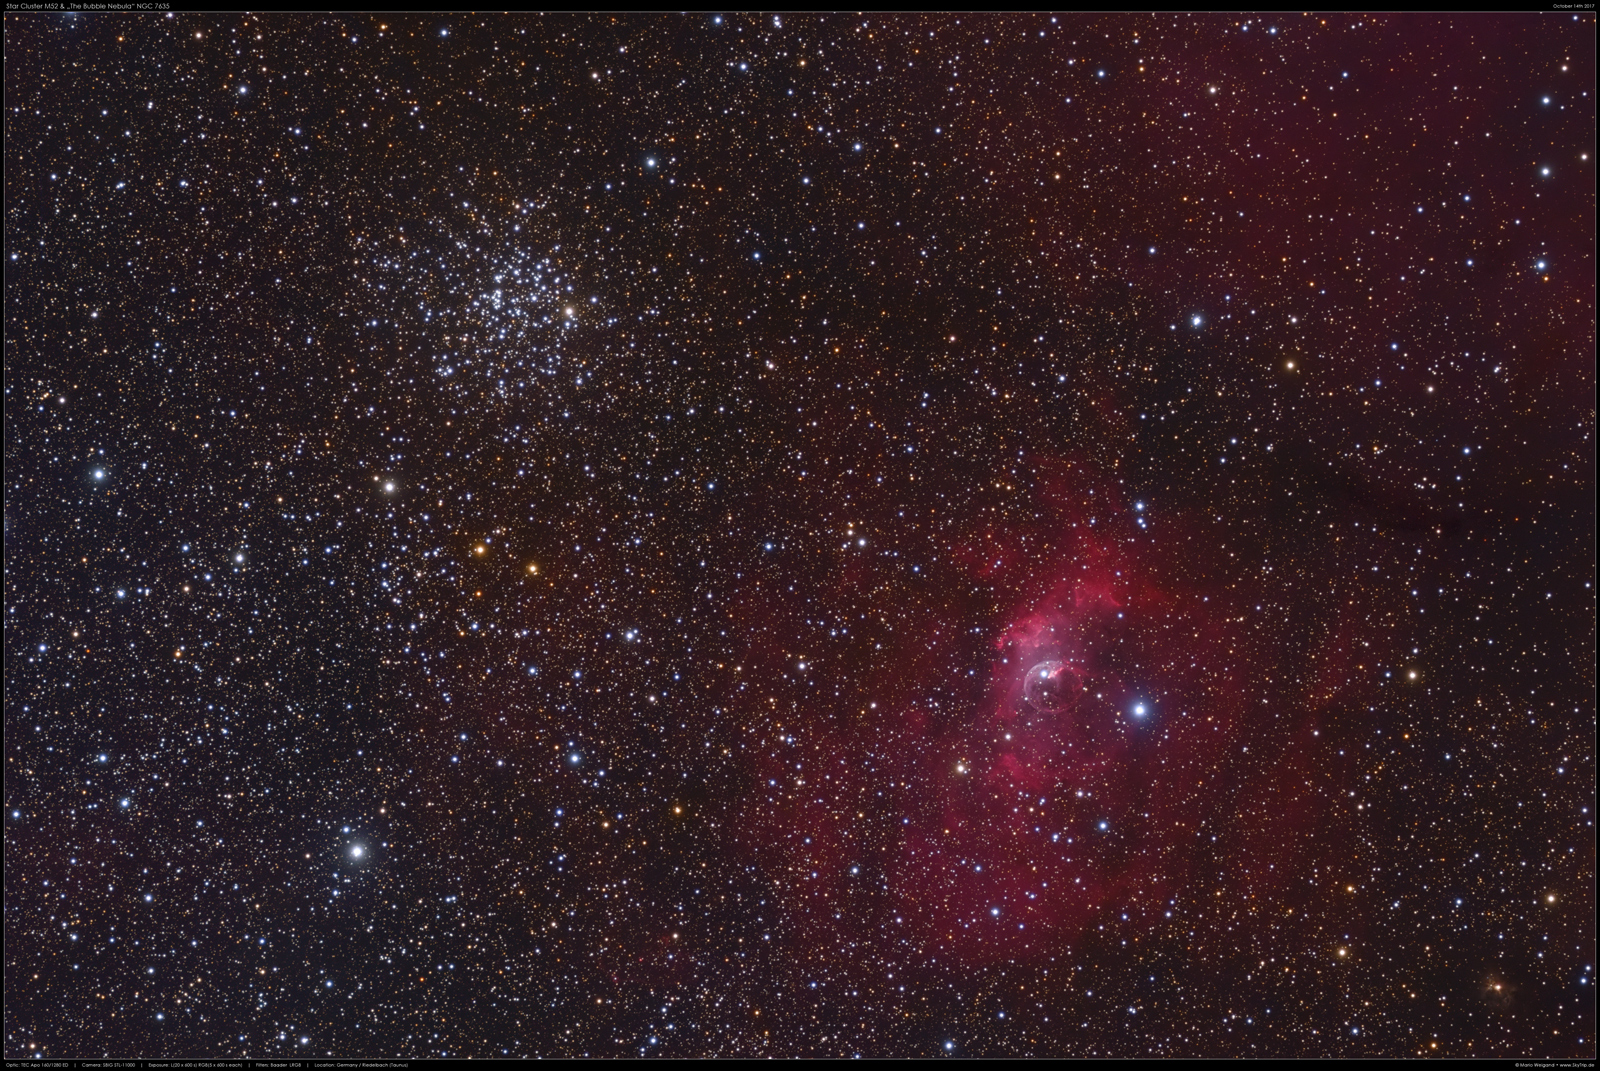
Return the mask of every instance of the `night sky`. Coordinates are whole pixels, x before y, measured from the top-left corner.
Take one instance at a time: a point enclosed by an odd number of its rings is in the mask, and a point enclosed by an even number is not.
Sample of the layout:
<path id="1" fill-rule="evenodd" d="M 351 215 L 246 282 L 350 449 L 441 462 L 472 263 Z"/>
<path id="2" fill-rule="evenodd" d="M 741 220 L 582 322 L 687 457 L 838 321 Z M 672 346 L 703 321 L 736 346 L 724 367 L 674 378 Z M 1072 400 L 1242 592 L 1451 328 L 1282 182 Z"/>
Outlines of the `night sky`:
<path id="1" fill-rule="evenodd" d="M 11 15 L 5 21 L 5 1056 L 1594 1055 L 1595 18 L 1589 13 L 1518 17 L 336 17 Z"/>

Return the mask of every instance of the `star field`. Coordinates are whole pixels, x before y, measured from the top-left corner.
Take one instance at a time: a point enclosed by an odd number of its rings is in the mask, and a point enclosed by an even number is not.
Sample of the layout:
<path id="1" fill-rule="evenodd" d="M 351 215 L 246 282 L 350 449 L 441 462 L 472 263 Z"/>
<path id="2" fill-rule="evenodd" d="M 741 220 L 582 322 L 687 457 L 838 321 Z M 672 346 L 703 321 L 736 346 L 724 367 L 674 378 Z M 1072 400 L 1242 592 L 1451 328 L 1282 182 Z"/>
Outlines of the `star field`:
<path id="1" fill-rule="evenodd" d="M 1268 16 L 101 16 L 27 13 L 5 19 L 5 1053 L 7 1057 L 1062 1056 L 1594 1056 L 1595 27 L 1593 17 Z"/>

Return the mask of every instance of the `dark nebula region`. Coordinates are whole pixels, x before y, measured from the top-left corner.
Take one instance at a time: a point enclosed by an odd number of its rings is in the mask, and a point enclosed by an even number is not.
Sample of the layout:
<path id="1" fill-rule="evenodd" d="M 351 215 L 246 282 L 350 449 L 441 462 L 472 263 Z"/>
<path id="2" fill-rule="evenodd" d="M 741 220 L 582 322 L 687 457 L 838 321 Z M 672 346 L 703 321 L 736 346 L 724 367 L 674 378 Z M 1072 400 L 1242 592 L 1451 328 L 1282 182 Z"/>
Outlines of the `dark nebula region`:
<path id="1" fill-rule="evenodd" d="M 1520 16 L 304 16 L 9 13 L 5 23 L 5 1057 L 1176 1056 L 1594 1058 L 1595 19 L 1588 12 Z"/>

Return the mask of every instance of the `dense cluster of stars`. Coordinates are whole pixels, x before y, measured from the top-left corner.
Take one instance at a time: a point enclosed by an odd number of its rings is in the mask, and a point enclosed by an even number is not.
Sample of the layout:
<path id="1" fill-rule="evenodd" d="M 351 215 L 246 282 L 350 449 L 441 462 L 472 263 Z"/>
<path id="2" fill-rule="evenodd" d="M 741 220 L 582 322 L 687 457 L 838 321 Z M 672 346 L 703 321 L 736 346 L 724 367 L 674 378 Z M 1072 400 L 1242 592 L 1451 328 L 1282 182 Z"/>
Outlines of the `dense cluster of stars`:
<path id="1" fill-rule="evenodd" d="M 6 18 L 5 1056 L 1594 1056 L 1594 17 L 1515 18 L 898 16 L 385 17 L 12 14 Z"/>

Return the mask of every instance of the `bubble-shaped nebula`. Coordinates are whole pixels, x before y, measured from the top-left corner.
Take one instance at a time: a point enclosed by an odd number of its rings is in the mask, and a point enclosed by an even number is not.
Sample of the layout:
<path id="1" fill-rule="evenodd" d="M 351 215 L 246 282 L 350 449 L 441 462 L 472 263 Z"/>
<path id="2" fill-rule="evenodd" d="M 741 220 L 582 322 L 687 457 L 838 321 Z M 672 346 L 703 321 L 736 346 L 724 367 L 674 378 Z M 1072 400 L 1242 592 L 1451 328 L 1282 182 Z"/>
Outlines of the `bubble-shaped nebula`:
<path id="1" fill-rule="evenodd" d="M 1046 660 L 1032 667 L 1027 673 L 1023 691 L 1024 701 L 1033 708 L 1046 714 L 1058 714 L 1068 712 L 1076 706 L 1079 694 L 1083 689 L 1083 679 L 1078 671 L 1066 663 L 1055 660 Z"/>

